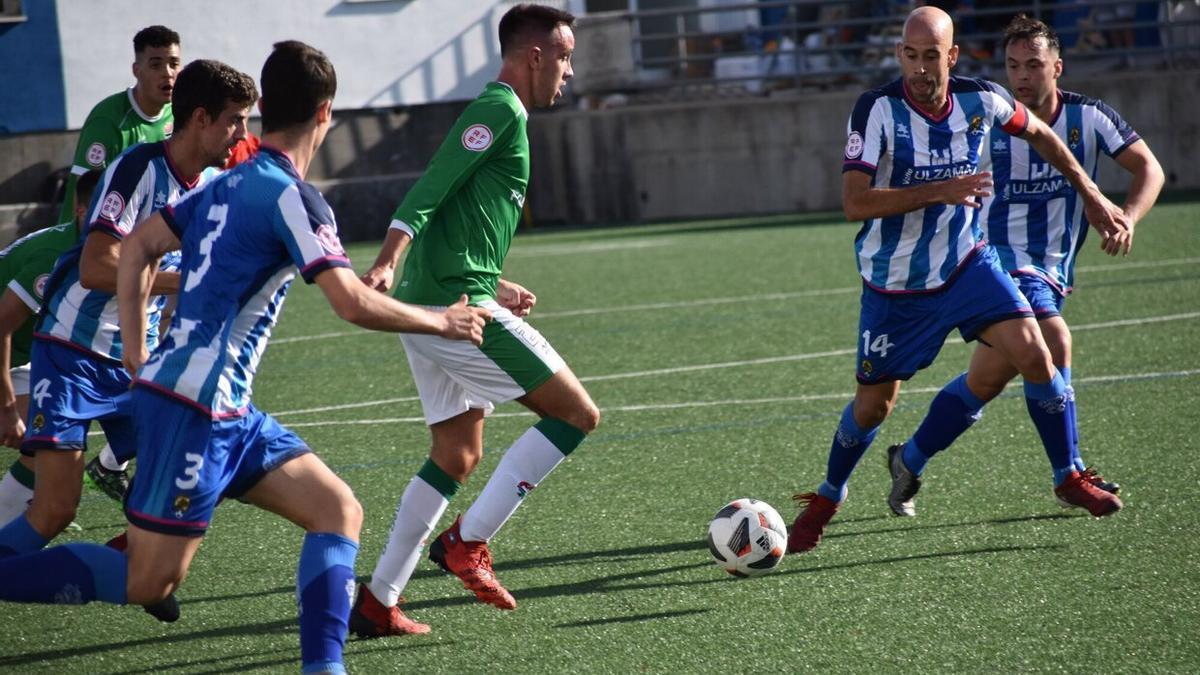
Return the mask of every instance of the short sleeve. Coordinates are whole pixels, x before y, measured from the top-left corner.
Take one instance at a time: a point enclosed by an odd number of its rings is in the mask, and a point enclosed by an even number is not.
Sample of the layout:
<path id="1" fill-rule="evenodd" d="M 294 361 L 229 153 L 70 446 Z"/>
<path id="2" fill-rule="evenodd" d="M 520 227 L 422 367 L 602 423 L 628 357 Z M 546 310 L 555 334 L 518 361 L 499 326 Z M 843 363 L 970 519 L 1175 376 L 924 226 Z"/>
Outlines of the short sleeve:
<path id="1" fill-rule="evenodd" d="M 887 141 L 884 129 L 884 109 L 878 102 L 885 99 L 874 92 L 868 92 L 860 97 L 847 123 L 847 135 L 843 163 L 843 172 L 858 171 L 874 176 L 881 158 L 887 150 Z"/>
<path id="2" fill-rule="evenodd" d="M 153 186 L 152 168 L 140 155 L 134 156 L 127 152 L 115 161 L 106 171 L 102 181 L 102 196 L 95 204 L 89 216 L 88 231 L 102 231 L 121 240 L 130 233 L 137 221 L 139 205 Z"/>
<path id="3" fill-rule="evenodd" d="M 273 230 L 285 246 L 292 260 L 307 283 L 313 283 L 317 275 L 326 270 L 336 267 L 350 267 L 350 262 L 339 239 L 333 212 L 319 191 L 306 183 L 295 183 L 284 190 L 277 201 L 274 216 Z"/>
<path id="4" fill-rule="evenodd" d="M 189 224 L 194 221 L 196 209 L 202 200 L 202 195 L 207 185 L 203 184 L 178 197 L 173 203 L 169 204 L 159 212 L 168 226 L 178 239 L 182 241 Z"/>
<path id="5" fill-rule="evenodd" d="M 1131 145 L 1142 139 L 1131 126 L 1126 123 L 1114 109 L 1101 101 L 1095 101 L 1094 109 L 1096 118 L 1095 127 L 1097 136 L 1105 153 L 1114 158 Z"/>
<path id="6" fill-rule="evenodd" d="M 57 258 L 51 254 L 46 254 L 29 259 L 16 273 L 8 284 L 8 288 L 13 291 L 32 312 L 37 313 L 44 298 L 46 285 Z"/>
<path id="7" fill-rule="evenodd" d="M 1029 123 L 1029 113 L 1025 106 L 1014 99 L 1009 91 L 998 84 L 984 80 L 985 88 L 983 95 L 989 97 L 991 116 L 993 125 L 1000 128 L 1010 135 L 1019 136 L 1024 133 Z"/>

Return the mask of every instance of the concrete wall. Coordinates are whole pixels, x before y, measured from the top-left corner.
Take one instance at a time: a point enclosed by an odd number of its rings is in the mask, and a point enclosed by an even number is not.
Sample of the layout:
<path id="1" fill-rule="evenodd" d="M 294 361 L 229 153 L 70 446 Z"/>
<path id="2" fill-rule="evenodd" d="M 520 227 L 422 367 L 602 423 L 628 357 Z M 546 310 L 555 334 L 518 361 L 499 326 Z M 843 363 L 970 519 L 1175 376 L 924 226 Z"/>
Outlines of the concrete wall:
<path id="1" fill-rule="evenodd" d="M 564 109 L 534 113 L 529 125 L 533 171 L 527 203 L 537 224 L 596 224 L 840 209 L 841 159 L 845 139 L 844 124 L 858 93 L 850 92 L 785 98 L 726 100 L 584 112 Z M 456 102 L 406 108 L 342 112 L 310 174 L 333 205 L 347 240 L 380 239 L 395 207 L 419 174 L 466 103 Z M 1064 87 L 1106 99 L 1147 140 L 1168 173 L 1168 188 L 1200 189 L 1200 168 L 1192 159 L 1200 153 L 1200 120 L 1193 113 L 1200 105 L 1200 71 L 1115 74 L 1101 78 L 1064 80 Z M 0 186 L 31 185 L 52 156 L 59 156 L 74 143 L 69 133 L 0 138 Z M 1099 182 L 1104 189 L 1118 192 L 1127 186 L 1125 175 L 1113 162 L 1102 161 Z M 14 219 L 0 210 L 0 227 Z M 9 201 L 32 201 L 34 196 Z"/>

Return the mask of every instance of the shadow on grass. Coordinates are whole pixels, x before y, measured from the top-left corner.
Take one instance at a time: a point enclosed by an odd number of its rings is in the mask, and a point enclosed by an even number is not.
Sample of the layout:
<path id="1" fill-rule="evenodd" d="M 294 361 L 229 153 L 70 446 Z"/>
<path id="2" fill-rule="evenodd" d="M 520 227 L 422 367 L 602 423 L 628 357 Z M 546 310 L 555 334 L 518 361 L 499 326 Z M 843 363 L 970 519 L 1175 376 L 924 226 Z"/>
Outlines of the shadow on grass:
<path id="1" fill-rule="evenodd" d="M 933 524 L 907 525 L 900 527 L 891 527 L 879 529 L 869 529 L 853 532 L 843 532 L 839 531 L 826 534 L 826 539 L 875 535 L 924 530 L 948 529 L 984 525 L 1000 525 L 1029 522 L 1063 520 L 1079 518 L 1085 516 L 1063 513 L 1056 514 L 1040 514 L 964 522 L 952 522 Z M 854 521 L 841 521 L 843 525 L 848 522 L 860 522 L 866 520 L 878 520 L 878 517 L 859 518 Z M 894 519 L 899 522 L 913 522 L 907 519 L 885 516 L 881 519 Z M 837 525 L 840 521 L 832 521 L 831 526 Z"/>
<path id="2" fill-rule="evenodd" d="M 711 611 L 711 608 L 680 610 L 627 616 L 604 618 L 558 624 L 554 627 L 561 628 L 577 628 L 620 623 L 631 623 L 673 618 L 701 614 Z"/>

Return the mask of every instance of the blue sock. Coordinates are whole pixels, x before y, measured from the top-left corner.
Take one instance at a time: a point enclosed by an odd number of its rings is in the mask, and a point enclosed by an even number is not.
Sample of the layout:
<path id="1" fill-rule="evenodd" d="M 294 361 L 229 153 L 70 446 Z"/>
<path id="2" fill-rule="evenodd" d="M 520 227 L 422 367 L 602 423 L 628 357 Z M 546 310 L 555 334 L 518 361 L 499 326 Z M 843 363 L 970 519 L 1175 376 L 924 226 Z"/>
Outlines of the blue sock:
<path id="1" fill-rule="evenodd" d="M 963 373 L 947 384 L 934 398 L 927 415 L 912 437 L 906 443 L 903 450 L 903 460 L 906 467 L 916 475 L 921 475 L 928 460 L 934 455 L 948 447 L 982 416 L 982 409 L 986 402 L 980 399 L 969 390 L 966 383 L 967 375 Z"/>
<path id="2" fill-rule="evenodd" d="M 27 519 L 26 514 L 22 514 L 0 529 L 0 559 L 8 556 L 29 554 L 43 549 L 49 541 L 34 529 Z"/>
<path id="3" fill-rule="evenodd" d="M 1071 368 L 1066 366 L 1060 366 L 1059 369 L 1064 381 L 1068 388 L 1070 393 L 1067 403 L 1067 413 L 1070 419 L 1071 441 L 1071 457 L 1074 467 L 1081 472 L 1085 470 L 1086 466 L 1081 457 L 1080 450 L 1080 442 L 1077 421 L 1075 391 L 1071 384 Z"/>
<path id="4" fill-rule="evenodd" d="M 827 466 L 826 481 L 818 488 L 817 493 L 836 502 L 844 501 L 847 493 L 846 484 L 857 463 L 865 453 L 877 434 L 878 427 L 867 430 L 861 429 L 853 418 L 853 401 L 844 410 L 836 433 L 833 440 Z"/>
<path id="5" fill-rule="evenodd" d="M 28 554 L 0 559 L 0 600 L 30 603 L 80 605 L 96 600 L 116 604 L 126 604 L 127 561 L 122 553 L 108 547 L 89 543 L 72 543 L 44 549 Z"/>
<path id="6" fill-rule="evenodd" d="M 302 672 L 344 672 L 342 660 L 355 581 L 354 568 L 358 544 L 338 534 L 326 533 L 308 533 L 304 539 L 297 572 L 297 596 L 299 604 Z"/>
<path id="7" fill-rule="evenodd" d="M 1027 407 L 1040 437 L 1054 473 L 1055 486 L 1061 484 L 1071 472 L 1075 471 L 1070 452 L 1071 439 L 1070 420 L 1067 410 L 1068 389 L 1057 369 L 1053 378 L 1049 383 L 1036 384 L 1025 381 L 1024 388 Z"/>

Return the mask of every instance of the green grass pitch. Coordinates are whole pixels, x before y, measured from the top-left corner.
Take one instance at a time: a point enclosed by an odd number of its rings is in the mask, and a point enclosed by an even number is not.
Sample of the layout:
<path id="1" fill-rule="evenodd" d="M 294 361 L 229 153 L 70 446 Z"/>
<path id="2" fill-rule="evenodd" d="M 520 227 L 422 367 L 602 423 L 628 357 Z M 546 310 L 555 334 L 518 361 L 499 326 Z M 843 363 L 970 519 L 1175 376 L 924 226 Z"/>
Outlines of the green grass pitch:
<path id="1" fill-rule="evenodd" d="M 423 561 L 406 593 L 410 615 L 433 626 L 430 636 L 348 642 L 347 666 L 362 673 L 895 672 L 1193 672 L 1200 660 L 1200 469 L 1192 426 L 1200 393 L 1200 204 L 1160 204 L 1139 227 L 1133 256 L 1108 260 L 1089 239 L 1065 316 L 1075 329 L 1075 375 L 1085 459 L 1124 486 L 1125 510 L 1103 521 L 1055 505 L 1048 466 L 1016 388 L 995 402 L 959 444 L 930 463 L 913 520 L 889 515 L 883 449 L 913 432 L 936 389 L 965 367 L 970 349 L 952 336 L 935 365 L 906 384 L 898 407 L 850 483 L 850 498 L 815 552 L 789 557 L 767 577 L 737 581 L 713 565 L 702 539 L 715 509 L 741 495 L 767 500 L 790 522 L 795 515 L 791 494 L 813 489 L 821 481 L 831 433 L 852 390 L 859 287 L 851 243 L 856 227 L 827 214 L 520 235 L 505 272 L 540 296 L 533 320 L 582 378 L 605 415 L 598 431 L 537 490 L 493 543 L 497 572 L 520 604 L 508 614 L 474 602 L 455 580 Z M 295 672 L 299 665 L 293 584 L 302 533 L 288 522 L 238 503 L 223 504 L 180 594 L 183 616 L 176 625 L 159 624 L 136 608 L 0 605 L 0 669 L 12 672 L 97 673 L 200 673 Z M 353 488 L 367 512 L 357 573 L 368 576 L 387 536 L 396 499 L 427 453 L 427 436 L 406 364 L 395 336 L 363 332 L 337 321 L 314 287 L 295 284 L 256 383 L 255 403 L 298 431 Z M 533 420 L 509 403 L 488 423 L 485 459 L 438 528 L 469 504 L 506 448 Z M 124 520 L 113 501 L 87 491 L 78 518 L 83 529 L 60 538 L 103 541 L 120 531 Z M 374 257 L 374 244 L 350 250 L 360 268 Z"/>

